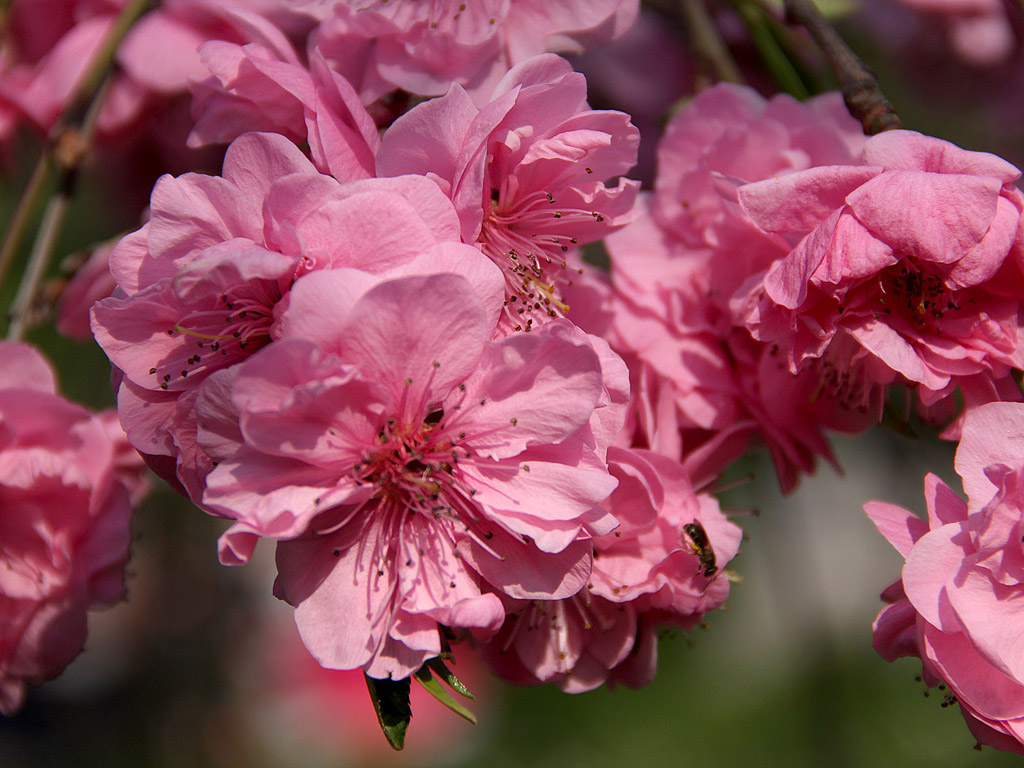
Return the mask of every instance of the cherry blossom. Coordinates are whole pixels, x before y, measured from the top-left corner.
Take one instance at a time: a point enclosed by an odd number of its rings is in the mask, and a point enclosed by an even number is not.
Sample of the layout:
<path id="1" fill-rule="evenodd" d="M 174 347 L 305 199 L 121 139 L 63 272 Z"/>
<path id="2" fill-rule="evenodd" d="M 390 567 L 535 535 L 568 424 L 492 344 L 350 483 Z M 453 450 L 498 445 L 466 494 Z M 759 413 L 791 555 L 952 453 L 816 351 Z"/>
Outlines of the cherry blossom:
<path id="1" fill-rule="evenodd" d="M 94 305 L 93 327 L 97 340 L 123 375 L 119 390 L 119 411 L 132 444 L 144 454 L 173 458 L 172 468 L 160 467 L 164 477 L 181 482 L 194 501 L 201 497 L 201 479 L 210 466 L 195 445 L 195 390 L 211 372 L 239 363 L 275 337 L 280 306 L 295 278 L 313 269 L 350 265 L 381 271 L 410 262 L 436 242 L 458 239 L 458 220 L 450 203 L 431 181 L 416 177 L 355 180 L 347 185 L 320 173 L 290 141 L 276 134 L 247 134 L 230 145 L 221 177 L 193 174 L 161 178 L 153 192 L 149 222 L 116 245 L 109 262 L 121 292 Z"/>
<path id="2" fill-rule="evenodd" d="M 574 246 L 596 240 L 629 222 L 638 184 L 621 178 L 615 188 L 606 187 L 604 180 L 624 173 L 635 163 L 638 134 L 625 113 L 587 108 L 585 79 L 564 60 L 551 54 L 535 57 L 514 68 L 496 87 L 489 103 L 479 109 L 458 85 L 443 97 L 422 103 L 403 116 L 385 133 L 377 163 L 380 176 L 417 173 L 433 178 L 453 201 L 460 215 L 463 242 L 477 243 L 505 272 L 507 286 L 506 327 L 526 331 L 547 319 L 565 315 L 569 308 L 560 298 L 560 288 L 570 283 L 580 267 L 567 255 Z"/>
<path id="3" fill-rule="evenodd" d="M 608 401 L 602 359 L 584 334 L 567 324 L 553 323 L 537 334 L 490 341 L 500 308 L 500 273 L 490 264 L 473 282 L 451 272 L 386 279 L 343 270 L 314 271 L 295 281 L 278 340 L 239 366 L 213 374 L 199 397 L 200 442 L 217 463 L 207 478 L 203 503 L 236 521 L 222 539 L 222 560 L 233 562 L 248 560 L 258 535 L 279 540 L 276 594 L 296 606 L 296 619 L 305 644 L 324 667 L 362 668 L 372 677 L 406 677 L 441 650 L 437 624 L 490 634 L 501 625 L 505 607 L 483 582 L 515 598 L 561 598 L 577 592 L 586 582 L 591 562 L 590 534 L 607 532 L 615 523 L 598 505 L 616 486 L 603 461 L 601 409 L 623 410 Z M 452 244 L 476 264 L 480 253 L 466 245 Z"/>
<path id="4" fill-rule="evenodd" d="M 86 638 L 86 615 L 89 608 L 118 601 L 124 594 L 124 567 L 129 555 L 131 507 L 129 490 L 122 478 L 140 492 L 144 489 L 138 466 L 117 468 L 125 446 L 124 436 L 107 416 L 95 416 L 57 395 L 53 370 L 38 352 L 26 345 L 2 341 L 0 348 L 5 364 L 0 380 L 0 526 L 0 699 L 0 712 L 11 714 L 21 706 L 28 684 L 39 684 L 57 676 L 81 651 Z"/>
<path id="5" fill-rule="evenodd" d="M 623 34 L 636 20 L 639 4 L 636 0 L 596 0 L 548 3 L 531 0 L 485 0 L 472 4 L 446 0 L 429 4 L 407 0 L 350 0 L 333 4 L 333 14 L 322 21 L 311 40 L 334 69 L 354 85 L 367 105 L 397 89 L 425 96 L 437 96 L 445 93 L 453 83 L 484 99 L 506 72 L 531 57 L 546 51 L 575 52 Z"/>
<path id="6" fill-rule="evenodd" d="M 868 139 L 864 154 L 867 165 L 820 167 L 739 187 L 742 210 L 764 231 L 789 237 L 794 247 L 733 300 L 736 314 L 759 340 L 779 345 L 793 373 L 815 364 L 832 379 L 834 395 L 869 408 L 882 402 L 881 389 L 894 382 L 912 385 L 922 405 L 933 406 L 961 385 L 974 391 L 997 391 L 1010 370 L 1024 365 L 1018 320 L 1022 282 L 1021 193 L 1013 184 L 1021 172 L 1002 159 L 909 131 L 891 131 Z"/>
<path id="7" fill-rule="evenodd" d="M 614 448 L 609 453 L 609 470 L 620 482 L 605 504 L 621 525 L 612 533 L 594 538 L 594 565 L 586 590 L 562 600 L 535 600 L 520 606 L 506 621 L 500 633 L 485 646 L 485 659 L 503 678 L 521 685 L 555 681 L 565 692 L 586 692 L 606 682 L 618 682 L 637 688 L 652 681 L 656 664 L 655 632 L 660 625 L 691 628 L 700 623 L 705 613 L 722 605 L 730 589 L 722 568 L 738 553 L 741 529 L 727 520 L 710 494 L 696 494 L 680 464 L 652 452 Z"/>

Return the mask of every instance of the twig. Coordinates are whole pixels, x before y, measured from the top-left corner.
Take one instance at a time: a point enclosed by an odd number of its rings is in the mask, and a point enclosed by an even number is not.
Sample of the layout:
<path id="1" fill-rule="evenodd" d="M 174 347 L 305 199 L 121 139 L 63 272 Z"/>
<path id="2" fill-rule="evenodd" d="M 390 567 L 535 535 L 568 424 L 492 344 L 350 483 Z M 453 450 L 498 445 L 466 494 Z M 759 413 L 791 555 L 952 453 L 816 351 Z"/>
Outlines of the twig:
<path id="1" fill-rule="evenodd" d="M 883 94 L 877 78 L 867 65 L 856 56 L 835 30 L 824 18 L 812 0 L 784 0 L 787 21 L 803 26 L 821 49 L 836 77 L 847 107 L 851 114 L 861 122 L 866 134 L 873 135 L 888 130 L 902 128 L 902 124 L 893 107 Z"/>
<path id="2" fill-rule="evenodd" d="M 688 27 L 698 59 L 704 63 L 705 67 L 716 75 L 718 80 L 735 83 L 743 83 L 744 79 L 737 65 L 730 54 L 707 11 L 704 0 L 678 0 L 678 8 Z"/>
<path id="3" fill-rule="evenodd" d="M 74 190 L 79 165 L 89 146 L 111 81 L 109 76 L 95 97 L 85 118 L 81 130 L 65 127 L 54 144 L 52 155 L 60 171 L 57 187 L 48 201 L 20 284 L 9 311 L 10 324 L 8 328 L 7 340 L 20 341 L 31 322 L 35 298 L 52 256 L 67 213 Z"/>
<path id="4" fill-rule="evenodd" d="M 45 183 L 53 168 L 53 163 L 49 152 L 44 151 L 37 162 L 30 179 L 19 200 L 14 213 L 0 244 L 0 284 L 1 286 L 26 229 L 31 212 L 36 208 L 45 187 Z"/>
<path id="5" fill-rule="evenodd" d="M 46 269 L 63 222 L 76 179 L 77 171 L 91 138 L 105 94 L 116 51 L 128 30 L 149 5 L 150 0 L 131 0 L 122 10 L 90 65 L 82 77 L 51 130 L 48 142 L 18 203 L 10 224 L 0 245 L 0 281 L 4 278 L 24 235 L 31 212 L 37 207 L 47 188 L 46 181 L 55 168 L 58 172 L 57 188 L 47 205 L 17 294 L 9 311 L 8 339 L 20 339 L 27 324 L 35 293 Z"/>

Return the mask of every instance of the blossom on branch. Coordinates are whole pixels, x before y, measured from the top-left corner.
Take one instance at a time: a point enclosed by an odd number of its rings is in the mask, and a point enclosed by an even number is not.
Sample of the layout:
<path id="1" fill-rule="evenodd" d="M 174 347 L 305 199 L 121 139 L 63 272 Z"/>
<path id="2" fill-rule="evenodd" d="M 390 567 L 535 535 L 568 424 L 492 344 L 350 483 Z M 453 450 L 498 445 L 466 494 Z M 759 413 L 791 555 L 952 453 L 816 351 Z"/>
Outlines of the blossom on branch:
<path id="1" fill-rule="evenodd" d="M 738 552 L 742 531 L 725 517 L 710 494 L 695 492 L 680 463 L 648 451 L 614 448 L 609 451 L 609 470 L 619 483 L 604 505 L 620 524 L 616 531 L 594 538 L 594 564 L 587 586 L 577 594 L 558 600 L 517 601 L 500 632 L 484 648 L 484 659 L 503 678 L 518 685 L 554 682 L 566 692 L 575 693 L 594 689 L 607 681 L 640 688 L 653 680 L 656 664 L 656 635 L 659 627 L 694 628 L 707 612 L 721 606 L 729 594 L 729 581 L 723 568 Z"/>

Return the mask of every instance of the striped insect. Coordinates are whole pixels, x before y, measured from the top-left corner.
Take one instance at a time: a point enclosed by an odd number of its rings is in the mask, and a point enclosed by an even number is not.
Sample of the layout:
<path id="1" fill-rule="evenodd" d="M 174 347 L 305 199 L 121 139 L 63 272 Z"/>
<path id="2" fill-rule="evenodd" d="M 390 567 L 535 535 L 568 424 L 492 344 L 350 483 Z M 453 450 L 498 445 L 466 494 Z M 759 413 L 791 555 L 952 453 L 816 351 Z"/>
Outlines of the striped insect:
<path id="1" fill-rule="evenodd" d="M 691 523 L 685 524 L 682 528 L 692 541 L 686 542 L 697 557 L 700 564 L 699 570 L 706 577 L 712 577 L 718 571 L 715 554 L 706 532 L 701 523 L 694 519 Z"/>

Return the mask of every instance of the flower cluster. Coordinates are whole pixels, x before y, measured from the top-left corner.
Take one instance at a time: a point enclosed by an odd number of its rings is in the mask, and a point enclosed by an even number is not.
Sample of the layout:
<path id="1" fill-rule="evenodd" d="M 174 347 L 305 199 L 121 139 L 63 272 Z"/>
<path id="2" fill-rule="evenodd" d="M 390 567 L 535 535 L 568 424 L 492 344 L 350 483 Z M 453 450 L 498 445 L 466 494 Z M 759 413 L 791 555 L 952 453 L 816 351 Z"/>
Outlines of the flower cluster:
<path id="1" fill-rule="evenodd" d="M 0 710 L 14 711 L 27 683 L 54 676 L 83 645 L 85 607 L 120 597 L 131 502 L 144 491 L 135 452 L 175 489 L 222 523 L 220 562 L 247 564 L 261 539 L 276 547 L 274 594 L 291 606 L 304 647 L 326 669 L 364 671 L 383 726 L 382 700 L 433 673 L 469 644 L 499 676 L 519 684 L 554 683 L 569 693 L 653 679 L 659 627 L 692 629 L 727 601 L 742 537 L 709 490 L 753 444 L 767 447 L 785 493 L 822 459 L 835 465 L 830 435 L 860 433 L 892 413 L 895 400 L 960 443 L 957 463 L 970 499 L 966 505 L 930 476 L 928 523 L 888 504 L 869 505 L 870 516 L 907 561 L 876 624 L 876 645 L 885 657 L 920 656 L 928 683 L 948 686 L 980 742 L 1023 751 L 1021 616 L 1024 449 L 1016 438 L 988 436 L 1022 420 L 1018 379 L 1024 367 L 1024 201 L 1018 168 L 1000 158 L 902 128 L 867 137 L 836 92 L 800 101 L 725 83 L 701 89 L 668 119 L 646 191 L 632 178 L 641 136 L 629 114 L 588 102 L 588 81 L 563 54 L 617 38 L 626 46 L 657 37 L 650 23 L 624 38 L 640 12 L 637 0 L 541 3 L 536 0 L 165 0 L 13 0 L 0 39 L 0 142 L 13 148 L 24 123 L 48 140 L 39 171 L 61 174 L 22 283 L 33 292 L 89 140 L 161 135 L 177 151 L 200 150 L 216 162 L 163 163 L 140 228 L 101 246 L 62 290 L 56 324 L 68 336 L 92 335 L 111 361 L 122 435 L 109 414 L 95 416 L 58 398 L 47 364 L 26 346 L 5 345 L 9 375 L 0 381 L 0 541 Z M 635 95 L 652 127 L 668 106 L 660 86 Z M 14 308 L 9 337 L 17 339 L 34 308 Z M 969 13 L 1002 18 L 1005 10 L 978 0 Z M 96 84 L 107 55 L 118 65 L 101 89 Z M 15 254 L 20 222 L 0 250 Z"/>
<path id="2" fill-rule="evenodd" d="M 292 605 L 303 642 L 320 664 L 333 669 L 363 669 L 372 679 L 406 679 L 460 638 L 483 642 L 540 611 L 593 600 L 594 612 L 627 611 L 613 661 L 605 658 L 603 676 L 579 658 L 559 665 L 560 675 L 578 669 L 576 690 L 597 685 L 630 654 L 647 670 L 631 679 L 645 682 L 653 672 L 653 632 L 662 624 L 690 627 L 729 594 L 724 567 L 738 550 L 739 534 L 708 497 L 697 497 L 683 468 L 670 458 L 618 450 L 629 398 L 628 370 L 606 342 L 574 325 L 562 293 L 584 269 L 576 249 L 630 222 L 638 184 L 619 177 L 635 162 L 638 134 L 622 112 L 589 109 L 584 78 L 559 57 L 543 53 L 511 68 L 480 107 L 460 85 L 406 112 L 378 140 L 374 131 L 342 129 L 366 122 L 366 113 L 334 73 L 315 76 L 291 62 L 305 115 L 303 131 L 241 134 L 228 148 L 221 176 L 163 177 L 153 191 L 147 223 L 113 248 L 108 261 L 118 289 L 93 307 L 93 333 L 119 371 L 118 406 L 128 437 L 155 470 L 209 512 L 232 521 L 219 545 L 223 563 L 247 563 L 260 537 L 278 542 L 275 594 Z M 535 679 L 550 679 L 547 659 L 559 652 L 561 637 L 536 634 L 546 650 L 523 666 Z M 292 142 L 308 142 L 308 157 Z"/>

